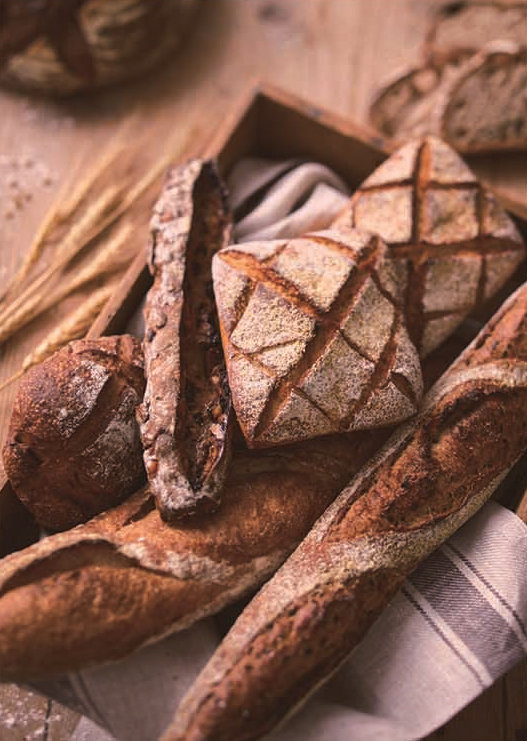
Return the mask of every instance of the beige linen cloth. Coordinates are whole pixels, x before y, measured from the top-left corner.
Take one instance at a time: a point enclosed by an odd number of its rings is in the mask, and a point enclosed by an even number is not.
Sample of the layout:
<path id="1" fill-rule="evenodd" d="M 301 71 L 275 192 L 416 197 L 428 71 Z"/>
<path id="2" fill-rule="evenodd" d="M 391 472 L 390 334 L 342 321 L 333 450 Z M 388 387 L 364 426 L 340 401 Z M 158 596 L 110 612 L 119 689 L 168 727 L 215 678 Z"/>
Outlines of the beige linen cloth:
<path id="1" fill-rule="evenodd" d="M 289 722 L 268 737 L 272 741 L 408 741 L 426 736 L 454 715 L 527 654 L 527 526 L 510 511 L 491 501 L 412 575 L 341 670 Z M 154 741 L 165 729 L 184 694 L 221 640 L 220 620 L 211 617 L 186 630 L 143 649 L 122 662 L 83 671 L 40 686 L 40 690 L 85 714 L 73 736 L 73 741 Z M 251 159 L 240 162 L 230 178 L 233 209 L 237 218 L 235 234 L 238 241 L 287 237 L 326 227 L 347 201 L 347 188 L 337 175 L 321 165 L 291 160 L 280 162 Z M 142 332 L 138 314 L 130 329 L 138 334 Z"/>

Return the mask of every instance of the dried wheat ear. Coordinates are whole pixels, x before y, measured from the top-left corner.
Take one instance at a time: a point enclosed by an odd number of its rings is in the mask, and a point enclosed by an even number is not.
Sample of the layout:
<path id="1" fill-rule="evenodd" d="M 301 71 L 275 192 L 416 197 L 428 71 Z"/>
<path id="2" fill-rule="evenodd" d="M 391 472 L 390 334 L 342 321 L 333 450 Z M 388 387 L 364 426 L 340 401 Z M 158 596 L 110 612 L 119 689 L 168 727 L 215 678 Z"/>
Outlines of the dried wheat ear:
<path id="1" fill-rule="evenodd" d="M 390 256 L 405 284 L 404 297 L 406 320 L 410 336 L 421 356 L 425 356 L 445 340 L 474 308 L 480 306 L 503 286 L 525 257 L 525 246 L 513 222 L 490 192 L 480 184 L 473 173 L 452 148 L 434 136 L 411 142 L 398 150 L 363 182 L 333 226 L 366 229 L 378 233 L 388 245 Z"/>
<path id="2" fill-rule="evenodd" d="M 392 425 L 410 416 L 416 411 L 422 392 L 422 381 L 419 358 L 406 330 L 398 280 L 383 241 L 373 234 L 344 228 L 340 232 L 323 231 L 288 241 L 278 240 L 233 245 L 220 251 L 213 259 L 214 288 L 233 401 L 241 428 L 249 445 L 253 447 L 287 443 L 331 433 Z"/>

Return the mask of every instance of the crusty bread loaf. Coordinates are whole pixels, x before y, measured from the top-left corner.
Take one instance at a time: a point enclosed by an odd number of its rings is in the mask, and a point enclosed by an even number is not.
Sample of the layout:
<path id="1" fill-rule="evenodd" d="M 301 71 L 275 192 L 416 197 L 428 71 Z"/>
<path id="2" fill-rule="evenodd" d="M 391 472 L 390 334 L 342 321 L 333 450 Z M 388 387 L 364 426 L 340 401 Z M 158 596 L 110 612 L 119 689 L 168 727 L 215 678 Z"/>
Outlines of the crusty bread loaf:
<path id="1" fill-rule="evenodd" d="M 430 392 L 417 419 L 399 429 L 381 451 L 341 493 L 292 556 L 245 609 L 183 701 L 175 719 L 163 737 L 164 741 L 246 741 L 266 734 L 338 668 L 412 570 L 460 526 L 486 501 L 505 474 L 527 448 L 527 283 L 506 302 L 506 304 Z"/>
<path id="2" fill-rule="evenodd" d="M 438 124 L 438 134 L 460 152 L 527 151 L 527 50 L 512 51 L 497 45 L 492 49 L 485 50 L 476 55 L 460 68 L 456 76 L 452 79 L 444 96 L 438 103 L 439 107 L 436 117 Z M 527 38 L 527 19 L 524 24 L 524 32 Z"/>
<path id="3" fill-rule="evenodd" d="M 294 442 L 325 434 L 393 425 L 417 412 L 422 390 L 422 382 L 419 358 L 406 330 L 401 300 L 402 292 L 385 244 L 376 235 L 342 227 L 339 231 L 313 232 L 296 239 L 253 242 L 232 246 L 217 253 L 213 262 L 214 286 L 231 391 L 238 421 L 250 446 L 265 446 Z"/>
<path id="4" fill-rule="evenodd" d="M 129 335 L 93 340 L 79 340 L 70 343 L 41 364 L 31 369 L 21 382 L 15 401 L 3 455 L 6 473 L 16 493 L 41 526 L 53 531 L 72 527 L 117 504 L 137 489 L 144 481 L 141 446 L 135 412 L 144 392 L 143 360 L 139 341 Z"/>
<path id="5" fill-rule="evenodd" d="M 193 160 L 170 171 L 152 217 L 152 236 L 148 260 L 154 283 L 148 294 L 145 309 L 145 330 L 144 349 L 147 384 L 143 404 L 138 411 L 147 475 L 162 516 L 168 520 L 214 509 L 218 505 L 230 455 L 232 420 L 230 395 L 219 333 L 212 286 L 211 263 L 213 254 L 228 243 L 231 231 L 231 222 L 224 185 L 212 161 Z"/>
<path id="6" fill-rule="evenodd" d="M 0 561 L 0 681 L 25 681 L 78 669 L 87 665 L 121 658 L 140 646 L 214 612 L 260 584 L 277 569 L 353 473 L 364 464 L 389 435 L 385 430 L 328 437 L 270 451 L 240 452 L 235 454 L 222 505 L 216 513 L 175 526 L 162 521 L 148 490 L 139 492 L 116 508 L 68 532 L 56 534 Z"/>
<path id="7" fill-rule="evenodd" d="M 421 355 L 425 356 L 447 338 L 468 314 L 495 294 L 525 258 L 525 246 L 513 222 L 489 191 L 480 184 L 473 173 L 453 149 L 435 137 L 427 137 L 408 144 L 397 151 L 364 181 L 334 224 L 377 232 L 389 246 L 392 259 L 397 262 L 401 272 L 406 273 L 406 320 L 410 335 Z"/>
<path id="8" fill-rule="evenodd" d="M 494 0 L 462 0 L 447 3 L 439 8 L 434 15 L 424 46 L 424 55 L 429 63 L 440 64 L 454 60 L 464 59 L 477 52 L 485 45 L 495 40 L 513 42 L 527 47 L 527 3 L 523 0 L 507 0 L 501 3 Z"/>

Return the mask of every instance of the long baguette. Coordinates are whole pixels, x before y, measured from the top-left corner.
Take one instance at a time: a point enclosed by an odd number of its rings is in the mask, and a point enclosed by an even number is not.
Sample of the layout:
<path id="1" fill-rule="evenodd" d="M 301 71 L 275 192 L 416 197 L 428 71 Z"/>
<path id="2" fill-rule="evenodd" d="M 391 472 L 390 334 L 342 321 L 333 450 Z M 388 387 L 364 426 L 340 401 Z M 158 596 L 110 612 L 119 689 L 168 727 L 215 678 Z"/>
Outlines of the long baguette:
<path id="1" fill-rule="evenodd" d="M 527 446 L 527 284 L 523 285 L 507 302 L 430 392 L 417 419 L 396 432 L 372 462 L 344 489 L 296 551 L 243 612 L 182 703 L 172 725 L 163 737 L 164 741 L 238 741 L 258 738 L 276 726 L 344 661 L 409 574 L 431 552 L 465 522 L 484 503 Z"/>
<path id="2" fill-rule="evenodd" d="M 277 450 L 254 453 L 240 452 L 234 458 L 221 509 L 212 515 L 175 526 L 162 522 L 149 490 L 140 491 L 118 507 L 74 529 L 51 536 L 0 561 L 0 681 L 27 681 L 73 670 L 96 663 L 118 659 L 146 643 L 186 626 L 231 602 L 267 579 L 292 551 L 349 478 L 382 444 L 390 432 L 378 431 L 335 436 Z"/>

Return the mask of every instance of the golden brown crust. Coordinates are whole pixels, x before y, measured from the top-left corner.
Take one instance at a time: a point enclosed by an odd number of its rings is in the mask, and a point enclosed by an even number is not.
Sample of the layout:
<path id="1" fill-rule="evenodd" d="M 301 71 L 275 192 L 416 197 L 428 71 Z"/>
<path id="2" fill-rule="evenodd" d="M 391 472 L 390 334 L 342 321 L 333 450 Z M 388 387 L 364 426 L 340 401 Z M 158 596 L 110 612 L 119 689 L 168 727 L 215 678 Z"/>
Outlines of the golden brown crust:
<path id="1" fill-rule="evenodd" d="M 163 737 L 164 741 L 239 741 L 259 738 L 271 729 L 342 663 L 410 572 L 482 505 L 527 446 L 527 283 L 509 301 L 431 391 L 417 420 L 399 429 L 380 452 L 340 494 L 292 556 L 246 608 L 183 701 L 172 725 Z"/>
<path id="2" fill-rule="evenodd" d="M 213 163 L 193 160 L 170 172 L 154 211 L 149 261 L 154 283 L 148 294 L 145 309 L 145 333 L 144 348 L 147 383 L 143 405 L 138 412 L 147 474 L 161 514 L 167 520 L 212 510 L 218 505 L 229 459 L 232 422 L 231 404 L 212 288 L 211 263 L 213 254 L 229 242 L 231 223 L 224 187 Z"/>
<path id="3" fill-rule="evenodd" d="M 76 525 L 117 504 L 138 488 L 144 480 L 139 433 L 134 410 L 141 400 L 144 388 L 143 364 L 140 343 L 129 335 L 72 342 L 35 368 L 30 370 L 20 385 L 14 405 L 4 453 L 4 461 L 6 472 L 16 493 L 42 526 L 51 530 L 61 530 Z"/>
<path id="4" fill-rule="evenodd" d="M 348 479 L 388 437 L 388 430 L 333 436 L 273 451 L 241 452 L 235 456 L 221 508 L 216 513 L 174 526 L 162 522 L 148 491 L 138 492 L 118 507 L 70 531 L 50 536 L 21 552 L 8 556 L 0 564 L 0 680 L 24 681 L 74 670 L 87 665 L 120 658 L 144 643 L 188 625 L 204 615 L 211 614 L 264 581 L 275 571 Z"/>
<path id="5" fill-rule="evenodd" d="M 260 447 L 299 441 L 324 434 L 393 425 L 416 413 L 422 391 L 422 381 L 418 356 L 405 328 L 398 280 L 387 257 L 385 244 L 372 234 L 343 228 L 338 231 L 315 232 L 287 241 L 254 242 L 231 246 L 217 254 L 213 263 L 214 286 L 233 400 L 239 422 L 249 445 Z"/>
<path id="6" fill-rule="evenodd" d="M 504 284 L 525 257 L 525 246 L 514 224 L 490 192 L 483 187 L 460 157 L 445 143 L 434 137 L 427 137 L 405 145 L 384 162 L 359 188 L 333 225 L 375 230 L 388 244 L 390 256 L 406 276 L 406 320 L 411 338 L 423 357 L 445 340 L 474 308 L 480 306 Z"/>

